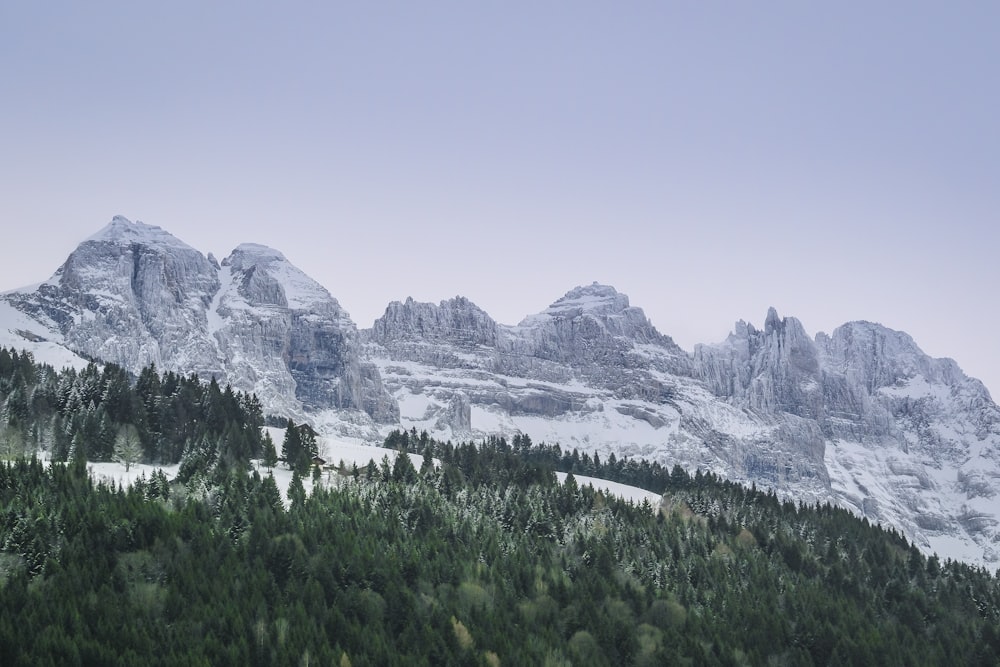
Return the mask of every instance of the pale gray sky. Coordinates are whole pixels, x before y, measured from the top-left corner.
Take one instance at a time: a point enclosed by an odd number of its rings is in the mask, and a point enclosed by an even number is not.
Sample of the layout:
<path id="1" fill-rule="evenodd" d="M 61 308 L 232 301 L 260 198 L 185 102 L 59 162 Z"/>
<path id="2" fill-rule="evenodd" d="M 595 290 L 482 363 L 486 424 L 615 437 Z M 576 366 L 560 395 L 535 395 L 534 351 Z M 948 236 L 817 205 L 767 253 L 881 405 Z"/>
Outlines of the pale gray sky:
<path id="1" fill-rule="evenodd" d="M 1000 3 L 910 1 L 821 3 L 382 2 L 378 3 L 30 2 L 0 4 L 0 289 L 12 288 L 47 278 L 77 244 L 119 214 L 163 227 L 196 248 L 223 257 L 241 241 L 270 244 L 327 287 L 364 328 L 394 299 L 467 296 L 505 324 L 542 309 L 572 287 L 598 280 L 615 286 L 685 348 L 723 339 L 738 318 L 762 326 L 768 305 L 801 319 L 811 335 L 857 318 L 907 331 L 928 354 L 951 357 L 1000 393 L 1000 361 L 996 352 L 1000 186 Z"/>

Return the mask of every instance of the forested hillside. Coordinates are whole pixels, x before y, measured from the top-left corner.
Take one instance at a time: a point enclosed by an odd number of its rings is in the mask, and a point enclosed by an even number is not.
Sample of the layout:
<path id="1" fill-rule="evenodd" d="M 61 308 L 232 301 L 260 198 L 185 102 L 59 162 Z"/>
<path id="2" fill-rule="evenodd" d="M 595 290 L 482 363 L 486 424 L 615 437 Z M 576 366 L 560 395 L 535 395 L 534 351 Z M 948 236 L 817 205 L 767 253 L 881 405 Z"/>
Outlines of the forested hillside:
<path id="1" fill-rule="evenodd" d="M 628 460 L 600 460 L 521 438 L 443 444 L 415 431 L 391 433 L 385 444 L 425 456 L 418 470 L 406 455 L 322 477 L 308 496 L 297 473 L 285 507 L 273 478 L 247 472 L 241 462 L 263 448 L 253 399 L 198 381 L 145 372 L 133 382 L 111 370 L 56 373 L 21 355 L 0 353 L 0 384 L 5 435 L 15 431 L 20 446 L 0 467 L 0 658 L 1 665 L 275 665 L 623 665 L 996 664 L 1000 656 L 1000 589 L 996 578 L 979 568 L 926 557 L 904 539 L 831 506 L 805 507 L 705 475 Z M 80 451 L 108 453 L 108 444 L 82 432 L 88 421 L 109 424 L 108 430 L 137 429 L 146 459 L 202 461 L 189 466 L 188 484 L 157 475 L 125 489 L 92 482 Z M 665 494 L 662 508 L 636 506 L 554 476 L 557 469 L 627 481 Z M 55 449 L 57 437 L 68 443 L 63 464 L 18 455 L 39 444 Z M 132 407 L 119 409 L 109 387 L 120 387 Z M 185 425 L 163 415 L 186 414 Z"/>
<path id="2" fill-rule="evenodd" d="M 135 379 L 115 364 L 90 365 L 79 371 L 70 368 L 57 372 L 51 366 L 36 364 L 30 354 L 0 348 L 0 455 L 10 458 L 43 451 L 54 461 L 75 460 L 137 462 L 164 464 L 181 463 L 187 477 L 197 471 L 222 472 L 234 466 L 243 468 L 250 459 L 260 457 L 264 444 L 261 428 L 264 422 L 261 405 L 255 396 L 220 387 L 214 380 L 203 382 L 197 375 L 183 376 L 170 372 L 160 374 L 150 365 Z"/>

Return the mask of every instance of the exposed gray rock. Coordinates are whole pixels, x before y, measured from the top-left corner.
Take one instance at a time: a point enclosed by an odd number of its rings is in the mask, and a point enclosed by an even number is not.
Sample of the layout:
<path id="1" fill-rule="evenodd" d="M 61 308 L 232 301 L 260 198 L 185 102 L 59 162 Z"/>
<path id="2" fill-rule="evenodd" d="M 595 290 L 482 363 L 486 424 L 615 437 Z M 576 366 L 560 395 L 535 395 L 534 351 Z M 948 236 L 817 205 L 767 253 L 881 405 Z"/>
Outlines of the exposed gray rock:
<path id="1" fill-rule="evenodd" d="M 68 347 L 87 356 L 116 363 L 134 372 L 154 362 L 161 369 L 213 378 L 242 390 L 256 392 L 268 410 L 297 416 L 331 407 L 362 410 L 379 422 L 397 422 L 398 407 L 382 386 L 377 368 L 358 359 L 358 331 L 330 293 L 296 269 L 276 250 L 253 244 L 240 245 L 221 265 L 157 227 L 116 217 L 109 225 L 79 245 L 53 277 L 35 290 L 4 295 L 12 305 L 57 329 Z"/>
<path id="2" fill-rule="evenodd" d="M 206 309 L 219 285 L 218 273 L 205 257 L 158 227 L 131 222 L 119 216 L 102 230 L 79 245 L 53 277 L 32 292 L 11 294 L 6 297 L 15 307 L 40 319 L 49 321 L 62 335 L 68 347 L 89 357 L 114 361 L 134 371 L 153 362 L 164 368 L 175 367 L 205 375 L 225 375 L 211 341 L 204 336 L 190 335 L 206 329 Z"/>
<path id="3" fill-rule="evenodd" d="M 214 335 L 230 361 L 241 369 L 238 377 L 266 378 L 271 385 L 270 406 L 292 398 L 308 412 L 331 408 L 362 410 L 379 422 L 396 422 L 399 411 L 381 384 L 381 378 L 374 366 L 360 362 L 358 334 L 347 314 L 327 291 L 288 262 L 280 252 L 255 244 L 242 244 L 222 264 L 222 274 L 227 280 L 214 304 L 218 325 Z"/>
<path id="4" fill-rule="evenodd" d="M 499 325 L 485 312 L 465 297 L 456 297 L 437 304 L 415 302 L 411 297 L 405 303 L 395 302 L 390 303 L 383 316 L 376 321 L 369 333 L 370 340 L 389 347 L 403 343 L 434 344 L 450 344 L 463 348 L 480 346 L 497 347 Z"/>
<path id="5" fill-rule="evenodd" d="M 462 435 L 467 434 L 471 434 L 471 405 L 467 397 L 460 392 L 452 394 L 448 397 L 447 407 L 443 414 L 439 417 L 437 425 L 439 430 L 450 429 L 453 433 Z"/>
<path id="6" fill-rule="evenodd" d="M 768 312 L 763 332 L 742 321 L 737 323 L 735 330 L 723 344 L 696 346 L 695 361 L 698 374 L 715 394 L 735 401 L 744 407 L 762 414 L 789 413 L 809 419 L 822 419 L 824 410 L 818 350 L 796 318 L 780 318 L 772 307 Z"/>

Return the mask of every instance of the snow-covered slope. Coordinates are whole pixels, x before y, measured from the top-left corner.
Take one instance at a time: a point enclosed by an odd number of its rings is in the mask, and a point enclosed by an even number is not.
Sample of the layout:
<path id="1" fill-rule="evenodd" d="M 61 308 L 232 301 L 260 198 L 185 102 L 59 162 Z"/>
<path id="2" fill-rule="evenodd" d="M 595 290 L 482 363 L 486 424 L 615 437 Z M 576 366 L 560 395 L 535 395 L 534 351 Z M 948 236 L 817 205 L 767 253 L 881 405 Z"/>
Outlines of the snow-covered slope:
<path id="1" fill-rule="evenodd" d="M 642 311 L 609 285 L 575 287 L 544 310 L 512 326 L 500 324 L 465 297 L 439 303 L 393 302 L 371 328 L 359 332 L 333 296 L 271 248 L 244 243 L 220 264 L 158 228 L 119 218 L 82 243 L 48 282 L 0 295 L 0 344 L 31 349 L 39 359 L 57 366 L 85 363 L 71 352 L 118 363 L 134 371 L 151 362 L 165 369 L 210 376 L 259 395 L 268 412 L 310 420 L 323 435 L 372 443 L 394 427 L 425 429 L 442 440 L 523 433 L 534 439 L 606 455 L 641 457 L 715 472 L 737 481 L 752 482 L 803 502 L 834 502 L 896 527 L 926 549 L 977 563 L 1000 563 L 1000 411 L 980 382 L 965 376 L 953 361 L 928 358 L 908 335 L 868 322 L 854 322 L 810 339 L 800 321 L 769 310 L 761 329 L 740 320 L 725 341 L 686 352 L 653 327 Z"/>
<path id="2" fill-rule="evenodd" d="M 37 363 L 47 364 L 58 370 L 65 368 L 83 369 L 89 361 L 70 350 L 60 334 L 51 330 L 33 318 L 18 310 L 5 301 L 0 300 L 0 347 L 30 351 Z"/>
<path id="3" fill-rule="evenodd" d="M 833 502 L 900 529 L 924 548 L 973 562 L 997 563 L 1000 513 L 1000 412 L 980 382 L 966 377 L 953 361 L 927 358 L 906 334 L 861 321 L 810 339 L 800 321 L 768 311 L 762 331 L 741 320 L 727 340 L 686 353 L 654 329 L 639 309 L 609 286 L 595 285 L 575 288 L 539 314 L 526 317 L 518 326 L 499 325 L 469 300 L 458 298 L 439 303 L 394 302 L 364 335 L 366 357 L 380 369 L 384 382 L 399 403 L 401 423 L 447 439 L 517 433 L 603 455 L 637 456 L 714 471 L 731 479 L 773 488 L 784 496 L 805 502 Z"/>
<path id="4" fill-rule="evenodd" d="M 411 301 L 392 303 L 371 330 L 364 331 L 367 358 L 380 368 L 384 382 L 399 403 L 402 423 L 449 439 L 521 432 L 542 440 L 593 452 L 649 458 L 756 480 L 747 462 L 756 445 L 773 441 L 778 426 L 715 397 L 696 374 L 692 358 L 651 325 L 641 309 L 630 306 L 628 298 L 608 286 L 594 284 L 574 289 L 540 314 L 529 316 L 516 326 L 499 325 L 467 299 L 457 298 L 434 305 Z M 815 470 L 822 460 L 821 450 L 817 459 L 793 476 L 808 485 L 799 488 L 819 500 L 828 490 Z"/>

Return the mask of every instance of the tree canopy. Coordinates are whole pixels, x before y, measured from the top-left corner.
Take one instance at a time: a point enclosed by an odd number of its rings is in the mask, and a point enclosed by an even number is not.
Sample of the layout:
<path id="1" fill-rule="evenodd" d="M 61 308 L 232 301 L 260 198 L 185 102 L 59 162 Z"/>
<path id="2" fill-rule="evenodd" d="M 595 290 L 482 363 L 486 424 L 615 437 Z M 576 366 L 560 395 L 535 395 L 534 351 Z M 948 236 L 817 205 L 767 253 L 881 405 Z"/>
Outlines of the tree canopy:
<path id="1" fill-rule="evenodd" d="M 996 664 L 1000 658 L 1000 585 L 989 571 L 925 555 L 905 538 L 829 505 L 800 505 L 705 474 L 612 456 L 605 460 L 520 437 L 451 444 L 408 430 L 388 435 L 385 445 L 424 457 L 418 471 L 406 454 L 323 480 L 295 473 L 286 504 L 274 479 L 232 464 L 252 450 L 238 434 L 261 426 L 238 392 L 150 370 L 108 392 L 103 370 L 57 373 L 0 350 L 0 387 L 6 426 L 55 447 L 55 434 L 36 436 L 35 423 L 59 419 L 66 446 L 113 453 L 118 430 L 130 424 L 139 432 L 145 457 L 171 450 L 167 433 L 187 432 L 179 457 L 191 475 L 170 482 L 159 472 L 126 488 L 90 480 L 83 465 L 44 463 L 29 456 L 0 462 L 0 664 L 221 665 L 323 664 L 624 665 Z M 664 495 L 660 508 L 629 503 L 575 480 L 559 485 L 555 470 L 627 481 Z M 103 407 L 112 440 L 105 444 L 96 410 Z M 182 411 L 198 422 L 184 426 L 171 421 Z M 64 380 L 68 406 L 60 408 Z"/>

